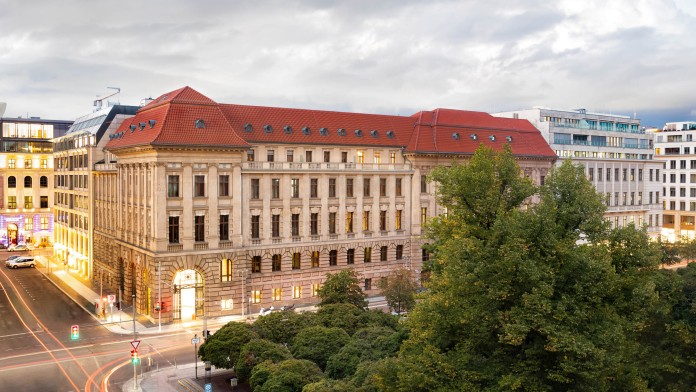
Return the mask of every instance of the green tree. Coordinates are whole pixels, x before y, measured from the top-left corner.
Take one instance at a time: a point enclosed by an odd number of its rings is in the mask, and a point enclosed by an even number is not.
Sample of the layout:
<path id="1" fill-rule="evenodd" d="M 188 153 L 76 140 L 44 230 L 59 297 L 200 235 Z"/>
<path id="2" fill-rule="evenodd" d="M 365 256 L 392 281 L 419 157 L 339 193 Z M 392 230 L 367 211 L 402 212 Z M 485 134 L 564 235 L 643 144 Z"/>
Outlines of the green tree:
<path id="1" fill-rule="evenodd" d="M 389 356 L 395 355 L 398 351 L 402 341 L 406 335 L 401 332 L 397 332 L 392 329 L 384 327 L 373 326 L 360 329 L 352 336 L 348 344 L 341 348 L 339 352 L 329 358 L 326 368 L 326 374 L 330 377 L 336 379 L 346 378 L 353 375 L 361 363 L 367 361 L 373 361 Z"/>
<path id="2" fill-rule="evenodd" d="M 250 381 L 250 385 L 254 392 L 301 392 L 305 385 L 317 382 L 323 378 L 323 374 L 317 365 L 313 361 L 298 359 L 291 359 L 278 363 L 274 363 L 270 361 L 266 361 L 261 363 L 254 368 Z"/>
<path id="3" fill-rule="evenodd" d="M 320 320 L 316 313 L 310 312 L 302 312 L 282 311 L 280 312 L 273 312 L 266 316 L 258 318 L 253 324 L 252 329 L 257 333 L 260 338 L 267 339 L 273 342 L 283 344 L 291 344 L 294 337 L 302 330 L 310 326 L 320 325 Z"/>
<path id="4" fill-rule="evenodd" d="M 659 303 L 652 277 L 655 253 L 644 231 L 623 232 L 611 237 L 605 220 L 602 200 L 586 178 L 583 168 L 568 161 L 553 169 L 538 193 L 539 204 L 521 208 L 534 187 L 521 177 L 508 149 L 498 154 L 480 148 L 469 163 L 449 169 L 437 169 L 432 177 L 440 183 L 439 201 L 448 208 L 448 216 L 435 218 L 427 229 L 434 247 L 433 273 L 428 291 L 409 317 L 410 336 L 401 347 L 397 380 L 390 389 L 416 391 L 447 390 L 593 390 L 646 390 L 648 383 L 633 359 L 640 348 L 636 340 L 639 325 L 627 313 L 653 311 Z M 628 244 L 638 247 L 633 252 L 611 252 Z M 649 310 L 641 309 L 637 295 Z"/>
<path id="5" fill-rule="evenodd" d="M 245 344 L 240 350 L 240 354 L 236 363 L 235 371 L 240 381 L 244 381 L 248 380 L 255 366 L 260 363 L 265 361 L 269 361 L 276 363 L 293 358 L 290 352 L 284 345 L 275 343 L 265 339 L 254 339 Z"/>
<path id="6" fill-rule="evenodd" d="M 395 269 L 386 279 L 380 281 L 378 285 L 390 308 L 398 314 L 410 311 L 416 303 L 415 296 L 417 286 L 410 271 L 404 268 Z"/>
<path id="7" fill-rule="evenodd" d="M 294 357 L 300 359 L 305 359 L 313 361 L 322 369 L 324 369 L 329 358 L 340 350 L 350 340 L 350 336 L 342 329 L 338 328 L 328 328 L 319 326 L 310 327 L 300 332 L 295 338 L 291 347 L 291 351 Z"/>
<path id="8" fill-rule="evenodd" d="M 220 368 L 232 368 L 238 359 L 241 347 L 253 339 L 259 338 L 249 325 L 245 323 L 233 322 L 229 322 L 208 338 L 206 342 L 199 347 L 198 354 L 203 361 L 210 361 L 213 366 Z"/>
<path id="9" fill-rule="evenodd" d="M 345 269 L 333 274 L 327 274 L 325 281 L 318 291 L 318 295 L 321 299 L 319 305 L 320 307 L 331 304 L 342 303 L 347 303 L 352 304 L 363 310 L 367 307 L 366 295 L 361 288 L 355 269 Z"/>

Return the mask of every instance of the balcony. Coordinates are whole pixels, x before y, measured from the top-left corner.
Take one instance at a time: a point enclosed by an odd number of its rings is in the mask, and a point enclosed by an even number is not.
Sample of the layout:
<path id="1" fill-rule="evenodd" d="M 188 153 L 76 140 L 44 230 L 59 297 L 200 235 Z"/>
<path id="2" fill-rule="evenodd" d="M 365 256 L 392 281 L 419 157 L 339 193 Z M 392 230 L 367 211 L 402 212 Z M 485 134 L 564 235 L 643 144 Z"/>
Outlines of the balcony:
<path id="1" fill-rule="evenodd" d="M 320 163 L 316 162 L 264 162 L 253 161 L 242 163 L 242 169 L 246 171 L 340 171 L 352 170 L 359 171 L 371 171 L 375 172 L 394 171 L 412 171 L 411 165 L 406 163 L 402 164 L 387 164 L 365 163 L 350 163 L 324 162 Z"/>

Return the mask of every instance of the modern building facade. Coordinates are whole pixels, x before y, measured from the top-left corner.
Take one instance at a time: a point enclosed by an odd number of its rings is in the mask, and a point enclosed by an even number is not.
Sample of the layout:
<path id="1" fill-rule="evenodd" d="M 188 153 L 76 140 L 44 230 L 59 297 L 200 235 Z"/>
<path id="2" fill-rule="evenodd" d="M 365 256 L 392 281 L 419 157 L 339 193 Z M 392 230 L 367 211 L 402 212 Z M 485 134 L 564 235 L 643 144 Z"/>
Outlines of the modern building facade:
<path id="1" fill-rule="evenodd" d="M 662 237 L 669 241 L 688 240 L 696 238 L 696 232 L 694 226 L 696 219 L 696 122 L 692 121 L 672 122 L 666 124 L 662 130 L 655 133 L 655 158 L 664 165 L 662 194 L 664 211 L 662 227 Z"/>
<path id="2" fill-rule="evenodd" d="M 104 162 L 105 158 L 104 148 L 110 134 L 114 133 L 125 119 L 133 116 L 139 107 L 120 105 L 107 106 L 77 119 L 64 135 L 53 138 L 55 167 L 54 188 L 55 192 L 54 223 L 54 256 L 57 261 L 61 261 L 70 268 L 87 277 L 93 277 L 94 270 L 92 265 L 93 255 L 92 246 L 94 206 L 92 202 L 93 178 L 93 169 L 95 164 Z M 107 274 L 99 277 L 109 280 L 116 277 Z M 101 269 L 98 273 L 103 274 Z"/>
<path id="3" fill-rule="evenodd" d="M 0 140 L 0 210 L 0 242 L 6 245 L 22 243 L 44 246 L 53 242 L 53 164 L 51 139 L 65 133 L 72 122 L 59 120 L 46 120 L 36 117 L 29 118 L 0 118 L 2 133 Z"/>
<path id="4" fill-rule="evenodd" d="M 443 212 L 436 202 L 434 186 L 426 178 L 432 168 L 469 158 L 481 143 L 499 150 L 508 144 L 526 174 L 539 184 L 557 158 L 539 133 L 528 121 L 496 118 L 484 113 L 442 109 L 419 112 L 410 117 L 220 104 L 187 87 L 160 96 L 123 122 L 106 144 L 107 158 L 94 171 L 94 269 L 104 269 L 118 278 L 113 289 L 121 289 L 127 303 L 134 295 L 138 312 L 166 322 L 257 311 L 265 306 L 313 302 L 326 274 L 349 268 L 356 269 L 367 294 L 376 294 L 378 281 L 398 267 L 409 268 L 419 280 L 427 253 L 423 250 L 422 229 L 427 219 Z"/>
<path id="5" fill-rule="evenodd" d="M 572 110 L 561 110 L 541 108 L 535 108 L 493 114 L 500 117 L 527 119 L 539 130 L 560 159 L 570 159 L 584 166 L 589 180 L 593 183 L 598 192 L 604 197 L 607 208 L 606 217 L 613 227 L 623 227 L 629 224 L 647 228 L 649 235 L 654 238 L 660 235 L 662 220 L 662 163 L 653 159 L 653 135 L 641 128 L 639 120 L 626 116 L 588 112 L 584 109 Z"/>

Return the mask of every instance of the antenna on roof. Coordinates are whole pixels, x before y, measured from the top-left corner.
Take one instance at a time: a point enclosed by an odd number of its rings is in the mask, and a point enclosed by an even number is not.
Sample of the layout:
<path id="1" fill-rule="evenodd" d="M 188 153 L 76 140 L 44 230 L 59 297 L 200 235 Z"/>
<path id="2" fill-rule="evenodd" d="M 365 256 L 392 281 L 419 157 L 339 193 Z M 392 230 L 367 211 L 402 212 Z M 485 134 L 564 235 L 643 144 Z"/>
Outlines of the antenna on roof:
<path id="1" fill-rule="evenodd" d="M 119 94 L 121 89 L 117 87 L 106 87 L 107 89 L 111 89 L 116 90 L 116 91 L 103 97 L 99 98 L 96 99 L 93 104 L 95 112 L 101 110 L 104 103 L 106 102 L 106 107 L 108 107 L 110 103 L 106 100 L 109 98 L 118 94 Z"/>

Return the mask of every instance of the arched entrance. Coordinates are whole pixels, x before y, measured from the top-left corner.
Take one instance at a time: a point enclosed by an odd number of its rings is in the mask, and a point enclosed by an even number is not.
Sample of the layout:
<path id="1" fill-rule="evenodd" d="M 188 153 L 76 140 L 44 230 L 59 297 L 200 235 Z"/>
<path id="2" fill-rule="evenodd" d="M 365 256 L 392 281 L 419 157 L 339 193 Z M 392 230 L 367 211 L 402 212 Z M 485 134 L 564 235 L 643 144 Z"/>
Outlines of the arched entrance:
<path id="1" fill-rule="evenodd" d="M 174 279 L 174 319 L 179 319 L 185 321 L 195 320 L 198 317 L 202 317 L 204 310 L 204 284 L 203 279 L 200 273 L 194 270 L 185 270 L 177 272 Z"/>
<path id="2" fill-rule="evenodd" d="M 18 242 L 18 228 L 16 224 L 12 223 L 9 223 L 7 229 L 7 235 L 8 241 L 7 245 L 17 244 Z"/>

